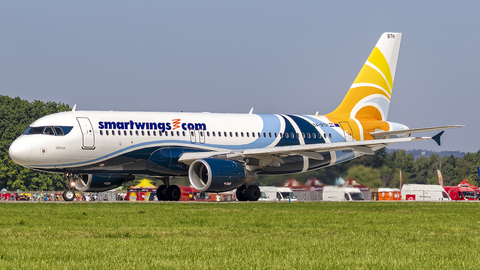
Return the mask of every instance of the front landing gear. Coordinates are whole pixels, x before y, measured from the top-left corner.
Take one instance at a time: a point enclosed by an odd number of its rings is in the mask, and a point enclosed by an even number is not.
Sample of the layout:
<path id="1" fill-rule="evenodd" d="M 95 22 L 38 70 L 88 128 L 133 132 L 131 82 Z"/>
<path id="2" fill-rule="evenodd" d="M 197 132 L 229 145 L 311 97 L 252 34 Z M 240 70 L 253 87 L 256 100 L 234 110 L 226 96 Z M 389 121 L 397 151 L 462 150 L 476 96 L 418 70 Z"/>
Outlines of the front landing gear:
<path id="1" fill-rule="evenodd" d="M 63 197 L 65 201 L 73 201 L 75 197 L 75 191 L 73 189 L 69 189 L 65 191 L 64 190 Z"/>
<path id="2" fill-rule="evenodd" d="M 181 192 L 180 188 L 176 185 L 170 185 L 169 181 L 169 177 L 163 177 L 162 180 L 165 183 L 157 188 L 157 199 L 160 201 L 179 201 L 181 196 Z"/>
<path id="3" fill-rule="evenodd" d="M 64 191 L 63 196 L 64 200 L 67 201 L 73 201 L 75 197 L 75 175 L 74 176 L 73 172 L 66 172 L 64 175 L 67 180 L 68 184 L 67 190 Z"/>
<path id="4" fill-rule="evenodd" d="M 261 195 L 259 187 L 256 185 L 249 185 L 248 187 L 244 185 L 243 185 L 236 189 L 236 196 L 238 201 L 258 201 Z"/>

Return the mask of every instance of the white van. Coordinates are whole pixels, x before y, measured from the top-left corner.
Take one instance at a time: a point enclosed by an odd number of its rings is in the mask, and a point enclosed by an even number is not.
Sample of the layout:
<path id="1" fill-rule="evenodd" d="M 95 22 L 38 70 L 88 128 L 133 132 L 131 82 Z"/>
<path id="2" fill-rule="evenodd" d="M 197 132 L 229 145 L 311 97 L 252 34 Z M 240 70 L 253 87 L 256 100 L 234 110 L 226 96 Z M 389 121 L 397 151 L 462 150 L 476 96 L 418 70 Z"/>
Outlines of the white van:
<path id="1" fill-rule="evenodd" d="M 325 186 L 323 190 L 323 200 L 326 201 L 360 201 L 365 200 L 362 193 L 361 193 L 360 189 L 356 188 L 348 187 L 326 186 Z"/>
<path id="2" fill-rule="evenodd" d="M 285 187 L 270 187 L 264 186 L 266 187 L 259 186 L 261 194 L 259 200 L 260 201 L 297 201 L 297 199 L 293 192 L 291 188 Z"/>
<path id="3" fill-rule="evenodd" d="M 450 201 L 450 198 L 445 190 L 442 186 L 438 185 L 433 185 L 411 184 L 406 184 L 402 186 L 401 194 L 402 196 L 402 201 Z"/>

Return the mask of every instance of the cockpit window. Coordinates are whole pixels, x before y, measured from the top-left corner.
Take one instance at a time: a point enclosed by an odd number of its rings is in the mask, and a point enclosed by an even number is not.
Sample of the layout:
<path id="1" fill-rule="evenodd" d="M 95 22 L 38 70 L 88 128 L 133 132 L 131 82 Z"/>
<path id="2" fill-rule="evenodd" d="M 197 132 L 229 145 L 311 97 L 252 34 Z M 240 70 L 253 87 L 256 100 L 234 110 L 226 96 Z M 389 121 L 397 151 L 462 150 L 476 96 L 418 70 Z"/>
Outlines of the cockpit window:
<path id="1" fill-rule="evenodd" d="M 62 136 L 67 135 L 72 129 L 74 127 L 68 126 L 44 126 L 40 127 L 28 127 L 26 131 L 22 134 L 26 135 L 45 134 L 45 135 Z"/>
<path id="2" fill-rule="evenodd" d="M 55 133 L 52 127 L 45 127 L 44 132 L 43 130 L 43 134 L 48 135 L 55 135 Z"/>
<path id="3" fill-rule="evenodd" d="M 63 136 L 64 135 L 63 130 L 59 127 L 54 127 L 55 131 L 55 133 L 59 136 Z"/>
<path id="4" fill-rule="evenodd" d="M 28 127 L 26 131 L 24 133 L 25 135 L 42 134 L 45 127 Z"/>

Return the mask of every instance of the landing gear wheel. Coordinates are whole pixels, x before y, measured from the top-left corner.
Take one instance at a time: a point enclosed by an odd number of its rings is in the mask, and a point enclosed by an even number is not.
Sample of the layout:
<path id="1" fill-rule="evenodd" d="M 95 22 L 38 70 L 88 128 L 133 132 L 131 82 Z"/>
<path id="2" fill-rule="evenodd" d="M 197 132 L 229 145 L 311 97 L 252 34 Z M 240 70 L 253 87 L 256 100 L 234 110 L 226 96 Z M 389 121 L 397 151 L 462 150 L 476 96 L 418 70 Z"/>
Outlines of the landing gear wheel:
<path id="1" fill-rule="evenodd" d="M 167 198 L 165 192 L 167 188 L 165 185 L 160 185 L 157 189 L 157 195 L 156 193 L 157 198 L 159 201 L 163 201 L 167 200 Z"/>
<path id="2" fill-rule="evenodd" d="M 245 192 L 246 198 L 250 201 L 258 201 L 258 200 L 260 197 L 261 193 L 259 187 L 256 185 L 251 185 L 249 186 L 248 186 Z"/>
<path id="3" fill-rule="evenodd" d="M 181 196 L 181 192 L 180 188 L 176 185 L 170 185 L 165 191 L 166 198 L 171 201 L 179 201 Z"/>
<path id="4" fill-rule="evenodd" d="M 246 201 L 248 200 L 245 194 L 247 187 L 245 185 L 241 185 L 243 186 L 238 187 L 236 191 L 236 196 L 238 201 Z"/>
<path id="5" fill-rule="evenodd" d="M 65 191 L 64 190 L 63 197 L 65 201 L 73 201 L 75 197 L 75 191 L 70 189 Z"/>

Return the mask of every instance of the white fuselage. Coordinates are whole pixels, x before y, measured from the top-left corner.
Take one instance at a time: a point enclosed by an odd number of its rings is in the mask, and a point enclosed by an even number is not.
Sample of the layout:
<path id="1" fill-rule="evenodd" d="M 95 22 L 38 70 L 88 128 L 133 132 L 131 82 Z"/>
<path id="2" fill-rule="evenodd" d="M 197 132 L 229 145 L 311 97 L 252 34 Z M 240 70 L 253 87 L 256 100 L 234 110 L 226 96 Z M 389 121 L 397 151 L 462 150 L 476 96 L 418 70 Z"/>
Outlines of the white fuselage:
<path id="1" fill-rule="evenodd" d="M 73 111 L 48 115 L 34 122 L 30 127 L 67 127 L 72 129 L 66 135 L 44 134 L 28 134 L 28 130 L 11 145 L 9 152 L 14 161 L 29 168 L 54 172 L 62 172 L 68 170 L 75 170 L 88 173 L 101 172 L 141 173 L 150 174 L 145 168 L 145 164 L 151 154 L 160 148 L 188 149 L 192 151 L 221 151 L 294 145 L 301 145 L 318 143 L 342 142 L 352 139 L 335 123 L 330 123 L 328 119 L 322 116 L 304 115 L 248 114 L 186 113 L 89 111 Z M 324 155 L 328 158 L 321 162 L 315 162 L 305 157 L 290 158 L 290 163 L 296 163 L 294 167 L 286 168 L 271 173 L 299 172 L 335 164 L 359 156 L 353 151 L 332 151 Z M 184 175 L 186 170 L 179 170 L 178 175 Z M 160 171 L 152 173 L 163 175 Z M 169 175 L 177 173 L 165 173 Z"/>

